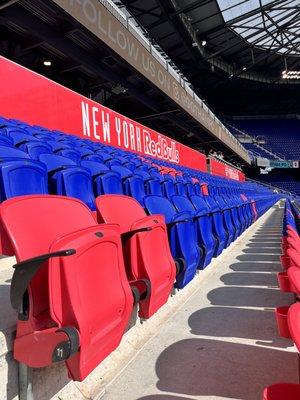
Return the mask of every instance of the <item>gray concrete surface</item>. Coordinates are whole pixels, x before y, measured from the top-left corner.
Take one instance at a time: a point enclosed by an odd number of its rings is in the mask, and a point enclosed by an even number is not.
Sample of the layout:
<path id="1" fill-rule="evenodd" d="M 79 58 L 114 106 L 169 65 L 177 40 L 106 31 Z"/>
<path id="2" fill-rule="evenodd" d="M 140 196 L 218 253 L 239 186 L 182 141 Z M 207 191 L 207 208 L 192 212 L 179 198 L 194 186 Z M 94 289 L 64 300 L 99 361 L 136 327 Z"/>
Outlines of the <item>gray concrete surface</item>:
<path id="1" fill-rule="evenodd" d="M 261 387 L 280 380 L 297 381 L 297 357 L 290 341 L 278 338 L 273 312 L 274 307 L 291 302 L 291 297 L 280 293 L 277 287 L 276 273 L 279 269 L 281 210 L 275 207 L 259 220 L 204 271 L 200 272 L 186 288 L 170 298 L 167 304 L 147 322 L 138 324 L 125 335 L 120 345 L 84 382 L 78 383 L 69 380 L 63 363 L 47 368 L 33 370 L 33 388 L 35 400 L 152 400 L 221 399 L 260 399 Z M 12 356 L 12 341 L 15 333 L 16 315 L 9 304 L 9 288 L 14 258 L 0 259 L 0 400 L 16 400 L 18 391 L 17 365 Z"/>
<path id="2" fill-rule="evenodd" d="M 167 322 L 162 325 L 155 335 L 106 389 L 103 400 L 147 400 L 232 399 L 252 400 L 261 399 L 263 386 L 282 381 L 297 382 L 297 355 L 291 342 L 278 336 L 273 310 L 276 306 L 292 303 L 291 295 L 281 294 L 277 287 L 276 272 L 280 270 L 279 260 L 282 216 L 282 210 L 275 206 L 271 211 L 264 216 L 218 260 L 218 265 L 213 267 L 213 274 L 202 282 L 198 289 Z"/>

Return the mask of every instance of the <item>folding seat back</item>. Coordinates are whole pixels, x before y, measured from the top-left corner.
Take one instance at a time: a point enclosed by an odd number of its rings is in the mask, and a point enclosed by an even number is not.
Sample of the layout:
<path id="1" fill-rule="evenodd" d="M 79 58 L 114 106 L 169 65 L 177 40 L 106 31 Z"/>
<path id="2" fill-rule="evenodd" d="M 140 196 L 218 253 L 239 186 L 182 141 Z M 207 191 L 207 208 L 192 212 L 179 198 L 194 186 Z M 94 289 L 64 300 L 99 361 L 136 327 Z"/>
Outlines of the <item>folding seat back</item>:
<path id="1" fill-rule="evenodd" d="M 131 177 L 130 177 L 124 181 L 125 194 L 134 198 L 142 205 L 144 205 L 144 199 L 146 195 L 144 183 L 142 176 L 135 175 Z"/>
<path id="2" fill-rule="evenodd" d="M 187 182 L 185 185 L 187 195 L 190 196 L 195 195 L 196 193 L 195 184 L 191 182 Z"/>
<path id="3" fill-rule="evenodd" d="M 83 158 L 83 160 L 92 161 L 98 162 L 99 163 L 103 163 L 104 161 L 103 157 L 98 154 L 94 154 L 92 155 L 88 155 Z"/>
<path id="4" fill-rule="evenodd" d="M 9 198 L 29 194 L 44 194 L 48 193 L 47 184 L 47 172 L 45 167 L 41 163 L 31 160 L 8 160 L 0 163 L 0 200 L 1 202 Z"/>
<path id="5" fill-rule="evenodd" d="M 99 221 L 119 225 L 123 241 L 125 264 L 128 278 L 133 283 L 137 281 L 137 285 L 145 284 L 148 292 L 146 296 L 141 297 L 139 315 L 142 318 L 148 318 L 156 312 L 167 301 L 175 281 L 175 266 L 174 261 L 171 255 L 168 242 L 167 229 L 162 216 L 158 215 L 147 216 L 144 210 L 138 202 L 134 199 L 126 196 L 112 195 L 104 195 L 98 197 L 96 201 Z"/>
<path id="6" fill-rule="evenodd" d="M 9 147 L 13 146 L 13 139 L 11 137 L 2 135 L 0 133 L 0 145 L 3 146 L 9 146 Z"/>
<path id="7" fill-rule="evenodd" d="M 27 134 L 28 132 L 24 129 L 23 128 L 18 126 L 15 124 L 8 122 L 7 122 L 0 126 L 0 134 L 2 135 L 9 136 L 10 138 L 11 134 L 17 133 L 22 134 Z"/>
<path id="8" fill-rule="evenodd" d="M 162 185 L 164 196 L 165 196 L 170 199 L 172 198 L 172 196 L 176 195 L 175 186 L 174 180 L 170 179 L 165 179 L 167 180 L 163 181 Z"/>
<path id="9" fill-rule="evenodd" d="M 0 145 L 0 159 L 3 158 L 13 158 L 30 159 L 30 156 L 26 153 L 25 152 L 18 149 L 16 149 L 12 147 L 4 146 Z"/>
<path id="10" fill-rule="evenodd" d="M 145 183 L 149 180 L 153 178 L 151 176 L 147 171 L 140 169 L 135 169 L 134 172 L 135 175 L 141 177 Z"/>
<path id="11" fill-rule="evenodd" d="M 53 174 L 60 170 L 64 170 L 63 169 L 68 167 L 77 166 L 77 165 L 73 160 L 69 159 L 69 158 L 54 154 L 41 154 L 39 157 L 39 161 L 40 161 L 45 164 L 48 172 L 49 173 Z"/>
<path id="12" fill-rule="evenodd" d="M 241 225 L 236 206 L 232 199 L 227 199 L 226 196 L 222 195 L 221 192 L 220 188 L 216 188 L 216 190 L 218 194 L 214 197 L 217 202 L 219 203 L 223 210 L 223 212 L 226 228 L 232 233 L 231 236 L 231 240 L 229 241 L 235 241 L 238 236 L 241 232 Z"/>
<path id="13" fill-rule="evenodd" d="M 107 174 L 107 173 L 113 176 L 114 178 L 115 173 L 111 172 L 110 171 L 108 167 L 103 163 L 87 160 L 82 160 L 81 162 L 81 166 L 87 169 L 88 169 L 91 174 L 93 183 L 93 189 L 96 196 L 105 193 L 103 187 L 103 175 Z M 117 178 L 120 182 L 120 179 L 117 175 Z"/>
<path id="14" fill-rule="evenodd" d="M 55 152 L 55 154 L 60 155 L 64 157 L 68 158 L 72 160 L 77 164 L 80 163 L 81 157 L 81 153 L 75 149 L 65 148 L 66 149 L 61 149 Z"/>
<path id="15" fill-rule="evenodd" d="M 201 253 L 197 243 L 197 241 L 191 213 L 187 212 L 182 213 L 178 213 L 172 203 L 167 198 L 151 195 L 145 197 L 144 202 L 146 208 L 149 214 L 160 214 L 164 215 L 169 231 L 169 241 L 172 254 L 176 261 L 184 263 L 184 268 L 177 276 L 176 282 L 175 286 L 179 288 L 183 287 L 192 280 L 200 263 Z"/>
<path id="16" fill-rule="evenodd" d="M 44 194 L 48 193 L 47 172 L 43 164 L 33 160 L 7 158 L 0 161 L 0 202 L 13 197 L 31 194 Z M 10 242 L 0 223 L 0 253 L 9 256 L 15 255 Z"/>
<path id="17" fill-rule="evenodd" d="M 53 152 L 52 147 L 49 145 L 40 141 L 29 141 L 25 143 L 24 143 L 19 146 L 19 149 L 25 151 L 32 159 L 37 160 L 39 159 L 39 155 L 42 154 L 52 154 Z"/>
<path id="18" fill-rule="evenodd" d="M 128 169 L 132 171 L 134 171 L 136 168 L 136 164 L 133 162 L 131 162 L 127 160 L 128 161 L 124 163 L 121 165 Z"/>
<path id="19" fill-rule="evenodd" d="M 116 166 L 122 167 L 122 165 L 121 161 L 120 161 L 117 159 L 113 158 L 107 161 L 106 162 L 106 163 L 109 167 Z"/>
<path id="20" fill-rule="evenodd" d="M 161 174 L 156 170 L 151 170 L 149 173 L 152 177 L 160 181 L 161 182 L 163 181 L 163 177 L 162 174 Z"/>
<path id="21" fill-rule="evenodd" d="M 291 337 L 296 346 L 297 349 L 299 353 L 300 351 L 300 306 L 299 302 L 296 302 L 289 307 L 288 314 L 288 325 Z"/>
<path id="22" fill-rule="evenodd" d="M 110 167 L 112 171 L 113 171 L 117 172 L 120 176 L 122 180 L 123 181 L 129 177 L 131 177 L 133 174 L 133 172 L 129 169 L 121 165 L 111 165 Z"/>
<path id="23" fill-rule="evenodd" d="M 226 232 L 224 228 L 223 221 L 220 208 L 214 200 L 209 196 L 197 196 L 195 195 L 190 197 L 192 203 L 196 210 L 201 209 L 206 205 L 208 206 L 211 217 L 212 229 L 213 235 L 217 241 L 217 247 L 216 245 L 214 256 L 219 256 L 225 247 L 227 240 L 227 236 Z"/>
<path id="24" fill-rule="evenodd" d="M 14 244 L 17 262 L 11 285 L 11 301 L 13 306 L 19 313 L 16 338 L 14 344 L 14 357 L 20 362 L 35 368 L 42 367 L 65 360 L 71 379 L 81 381 L 112 351 L 118 346 L 131 314 L 133 303 L 132 293 L 126 277 L 121 250 L 119 231 L 114 225 L 97 225 L 92 214 L 83 203 L 75 199 L 56 196 L 27 196 L 12 199 L 3 203 L 0 208 L 0 215 L 7 233 Z"/>
<path id="25" fill-rule="evenodd" d="M 51 141 L 47 141 L 47 144 L 51 146 L 54 153 L 56 153 L 61 150 L 69 149 L 70 150 L 74 149 L 74 146 L 71 146 L 73 147 L 67 145 L 62 142 L 60 142 L 56 140 L 49 140 Z"/>
<path id="26" fill-rule="evenodd" d="M 79 153 L 80 152 L 82 158 L 83 158 L 87 156 L 95 154 L 94 153 L 94 151 L 87 147 L 76 147 L 76 149 Z"/>
<path id="27" fill-rule="evenodd" d="M 175 190 L 177 195 L 185 196 L 187 194 L 186 185 L 185 186 L 184 182 L 176 182 L 175 185 Z"/>
<path id="28" fill-rule="evenodd" d="M 209 215 L 209 209 L 203 200 L 203 206 L 196 211 L 192 203 L 186 196 L 172 196 L 172 201 L 174 205 L 178 212 L 190 212 L 193 216 L 196 231 L 197 241 L 203 252 L 203 256 L 201 260 L 201 265 L 204 269 L 210 262 L 215 252 L 216 241 L 213 235 L 212 228 L 211 218 Z"/>
<path id="29" fill-rule="evenodd" d="M 20 131 L 11 131 L 9 134 L 9 136 L 13 139 L 14 145 L 19 146 L 27 142 L 31 142 L 35 141 L 39 142 L 39 139 L 31 135 L 30 135 L 28 131 L 24 131 L 24 133 Z"/>
<path id="30" fill-rule="evenodd" d="M 124 194 L 121 177 L 120 174 L 114 171 L 110 171 L 96 178 L 96 182 L 97 188 L 96 190 L 98 195 L 103 194 Z"/>
<path id="31" fill-rule="evenodd" d="M 33 136 L 38 139 L 46 142 L 51 141 L 53 141 L 53 136 L 49 133 L 35 133 Z"/>
<path id="32" fill-rule="evenodd" d="M 105 151 L 101 149 L 102 150 L 96 150 L 95 153 L 101 156 L 104 162 L 108 161 L 112 159 L 112 156 L 108 153 Z"/>
<path id="33" fill-rule="evenodd" d="M 77 198 L 83 201 L 91 210 L 95 210 L 95 199 L 93 190 L 91 174 L 87 169 L 77 166 L 75 162 L 68 158 L 56 155 L 41 154 L 38 159 L 45 164 L 50 175 L 50 185 L 49 185 L 51 193 L 63 195 Z"/>
<path id="34" fill-rule="evenodd" d="M 77 198 L 84 202 L 90 209 L 94 211 L 96 210 L 95 203 L 95 198 L 93 190 L 92 180 L 91 173 L 87 170 L 83 168 L 79 167 L 71 167 L 73 168 L 68 168 L 58 173 L 57 178 L 57 186 L 56 190 L 58 194 Z"/>
<path id="35" fill-rule="evenodd" d="M 217 188 L 215 187 L 210 188 L 209 186 L 210 193 L 214 193 L 214 194 L 207 197 L 207 200 L 210 196 L 210 202 L 214 201 L 218 205 L 221 212 L 221 217 L 226 233 L 226 242 L 225 247 L 228 247 L 231 242 L 232 242 L 235 235 L 235 228 L 232 219 L 230 208 L 225 202 L 223 198 L 217 194 Z"/>
<path id="36" fill-rule="evenodd" d="M 101 163 L 89 160 L 82 160 L 81 162 L 81 166 L 88 169 L 90 172 L 93 178 L 95 178 L 100 175 L 104 173 L 109 171 L 109 168 L 103 163 Z"/>
<path id="37" fill-rule="evenodd" d="M 155 178 L 146 182 L 146 193 L 149 194 L 160 196 L 163 196 L 163 192 L 160 180 Z"/>

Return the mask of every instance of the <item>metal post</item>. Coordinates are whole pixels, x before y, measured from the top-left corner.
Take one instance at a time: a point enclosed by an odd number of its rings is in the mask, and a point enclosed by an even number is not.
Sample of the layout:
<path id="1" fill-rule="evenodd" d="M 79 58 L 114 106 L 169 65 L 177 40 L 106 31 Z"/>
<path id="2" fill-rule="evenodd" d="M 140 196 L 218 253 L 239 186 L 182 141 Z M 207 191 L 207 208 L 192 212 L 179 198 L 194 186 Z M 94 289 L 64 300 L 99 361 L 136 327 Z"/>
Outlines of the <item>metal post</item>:
<path id="1" fill-rule="evenodd" d="M 19 390 L 19 400 L 34 400 L 32 388 L 32 369 L 30 368 L 26 365 L 22 363 L 18 363 L 18 370 Z"/>

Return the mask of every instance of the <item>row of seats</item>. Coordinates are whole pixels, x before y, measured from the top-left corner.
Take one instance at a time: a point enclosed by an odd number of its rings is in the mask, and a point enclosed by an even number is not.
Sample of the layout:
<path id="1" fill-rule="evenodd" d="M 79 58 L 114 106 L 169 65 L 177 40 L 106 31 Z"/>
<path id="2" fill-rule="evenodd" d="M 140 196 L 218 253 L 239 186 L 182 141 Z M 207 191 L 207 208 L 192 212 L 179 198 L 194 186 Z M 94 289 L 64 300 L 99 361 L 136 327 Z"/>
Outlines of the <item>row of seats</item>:
<path id="1" fill-rule="evenodd" d="M 234 124 L 228 124 L 228 127 L 233 134 L 239 139 L 242 135 L 246 139 L 242 141 L 242 143 L 244 147 L 249 153 L 251 159 L 253 160 L 257 157 L 267 158 L 267 159 L 271 160 L 275 160 L 280 158 L 278 155 L 273 153 L 271 148 L 268 146 L 264 144 L 260 143 L 258 144 L 256 140 L 255 135 L 250 135 L 244 132 L 237 127 L 234 120 Z"/>
<path id="2" fill-rule="evenodd" d="M 150 318 L 167 300 L 173 288 L 182 289 L 193 279 L 198 270 L 204 268 L 281 197 L 270 190 L 255 183 L 234 181 L 122 150 L 63 133 L 2 118 L 0 122 L 0 177 L 1 185 L 0 228 L 1 250 L 3 254 L 15 254 L 17 261 L 11 287 L 12 306 L 19 312 L 17 335 L 14 346 L 14 358 L 31 367 L 41 367 L 65 360 L 71 379 L 82 380 L 118 345 L 125 331 L 135 322 L 137 315 L 143 319 Z"/>
<path id="3" fill-rule="evenodd" d="M 80 382 L 112 351 L 117 347 L 132 317 L 134 324 L 137 310 L 141 319 L 148 319 L 166 302 L 173 288 L 176 275 L 179 271 L 170 253 L 167 234 L 167 228 L 161 215 L 148 216 L 138 202 L 130 197 L 115 195 L 105 195 L 97 198 L 97 218 L 80 199 L 49 195 L 36 195 L 32 196 L 19 196 L 2 203 L 0 207 L 0 217 L 5 230 L 13 244 L 17 260 L 11 286 L 11 304 L 18 312 L 17 334 L 14 344 L 14 355 L 15 359 L 31 367 L 44 367 L 58 361 L 65 361 L 71 378 Z"/>
<path id="4" fill-rule="evenodd" d="M 300 136 L 299 138 L 300 123 L 300 119 L 267 119 L 263 120 L 259 119 L 257 120 L 235 120 L 234 125 L 238 128 L 254 136 L 263 136 L 266 138 L 269 148 L 276 153 L 281 154 L 287 159 L 294 160 L 300 160 Z"/>
<path id="5" fill-rule="evenodd" d="M 291 202 L 288 198 L 285 205 L 283 224 L 282 249 L 281 263 L 283 271 L 278 274 L 278 281 L 280 289 L 284 292 L 290 292 L 295 294 L 296 302 L 290 306 L 285 306 L 276 308 L 276 317 L 279 333 L 283 337 L 292 339 L 300 353 L 300 304 L 298 300 L 300 295 L 300 238 L 299 234 L 300 220 L 300 203 Z M 300 398 L 300 384 L 279 383 L 269 387 L 264 390 L 264 400 L 295 400 Z"/>

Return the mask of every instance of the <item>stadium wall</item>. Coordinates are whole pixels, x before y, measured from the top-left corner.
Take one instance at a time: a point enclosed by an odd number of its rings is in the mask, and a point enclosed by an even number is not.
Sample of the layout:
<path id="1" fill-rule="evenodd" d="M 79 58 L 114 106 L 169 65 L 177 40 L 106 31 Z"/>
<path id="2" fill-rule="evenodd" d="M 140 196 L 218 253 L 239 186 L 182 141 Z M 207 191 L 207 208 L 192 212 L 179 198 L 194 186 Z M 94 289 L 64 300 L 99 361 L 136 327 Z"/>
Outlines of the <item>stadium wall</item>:
<path id="1" fill-rule="evenodd" d="M 208 166 L 208 170 L 211 174 L 220 176 L 239 181 L 245 181 L 245 174 L 241 171 L 232 167 L 227 164 L 221 162 L 211 158 L 207 158 Z"/>
<path id="2" fill-rule="evenodd" d="M 147 127 L 70 90 L 1 56 L 0 58 L 0 66 L 1 90 L 0 94 L 1 104 L 1 116 L 8 118 L 20 119 L 30 124 L 40 125 L 50 129 L 58 129 L 64 132 L 69 133 L 113 146 L 177 164 L 207 172 L 205 155 L 198 152 Z"/>

